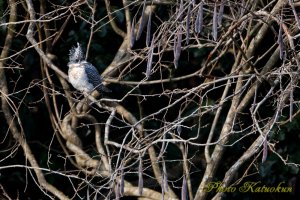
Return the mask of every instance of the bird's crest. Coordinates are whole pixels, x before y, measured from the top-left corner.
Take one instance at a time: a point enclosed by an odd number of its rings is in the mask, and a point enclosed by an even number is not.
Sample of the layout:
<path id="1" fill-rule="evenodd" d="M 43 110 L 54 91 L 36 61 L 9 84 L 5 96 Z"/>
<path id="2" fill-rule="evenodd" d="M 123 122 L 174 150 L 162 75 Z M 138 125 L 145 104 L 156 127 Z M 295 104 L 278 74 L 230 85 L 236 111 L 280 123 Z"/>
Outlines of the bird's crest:
<path id="1" fill-rule="evenodd" d="M 70 50 L 69 54 L 69 58 L 70 62 L 74 62 L 76 63 L 84 60 L 84 54 L 80 44 L 78 43 L 77 42 L 77 47 L 72 47 Z"/>

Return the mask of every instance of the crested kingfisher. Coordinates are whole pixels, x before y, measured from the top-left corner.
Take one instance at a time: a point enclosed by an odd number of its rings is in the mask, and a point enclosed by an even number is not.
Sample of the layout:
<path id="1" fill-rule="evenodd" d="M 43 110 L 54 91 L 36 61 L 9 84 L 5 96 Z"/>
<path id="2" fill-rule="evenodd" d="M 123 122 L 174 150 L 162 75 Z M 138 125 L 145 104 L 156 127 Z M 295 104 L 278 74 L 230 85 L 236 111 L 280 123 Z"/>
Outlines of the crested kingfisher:
<path id="1" fill-rule="evenodd" d="M 110 90 L 103 85 L 102 80 L 96 68 L 84 58 L 84 54 L 80 44 L 78 43 L 77 42 L 77 47 L 72 47 L 69 53 L 69 61 L 68 66 L 69 68 L 68 73 L 69 81 L 75 89 L 76 89 L 82 92 L 91 93 L 95 90 L 96 90 L 100 93 L 105 92 L 110 92 Z"/>

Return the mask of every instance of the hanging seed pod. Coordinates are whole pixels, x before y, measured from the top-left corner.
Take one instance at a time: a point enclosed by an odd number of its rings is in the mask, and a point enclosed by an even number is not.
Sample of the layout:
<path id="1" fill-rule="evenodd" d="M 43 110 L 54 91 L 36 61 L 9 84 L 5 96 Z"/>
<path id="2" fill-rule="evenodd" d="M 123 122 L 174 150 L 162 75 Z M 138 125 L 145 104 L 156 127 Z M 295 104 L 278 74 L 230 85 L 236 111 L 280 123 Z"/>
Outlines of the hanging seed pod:
<path id="1" fill-rule="evenodd" d="M 195 31 L 196 33 L 200 33 L 202 31 L 203 21 L 203 3 L 202 0 L 199 4 L 199 6 L 196 18 L 195 27 Z"/>
<path id="2" fill-rule="evenodd" d="M 136 36 L 135 38 L 135 26 L 136 20 L 134 16 L 131 27 L 130 42 L 130 47 L 132 48 L 134 45 Z"/>
<path id="3" fill-rule="evenodd" d="M 124 193 L 124 171 L 123 166 L 122 166 L 120 174 L 121 178 L 120 179 L 120 187 L 119 185 L 120 189 L 120 193 L 122 197 Z"/>
<path id="4" fill-rule="evenodd" d="M 116 183 L 115 188 L 115 199 L 118 200 L 120 199 L 120 194 L 119 185 L 120 184 Z"/>
<path id="5" fill-rule="evenodd" d="M 146 45 L 148 48 L 150 44 L 150 40 L 151 28 L 151 24 L 152 12 L 149 13 L 149 14 L 147 26 L 146 41 Z"/>
<path id="6" fill-rule="evenodd" d="M 212 25 L 213 23 L 212 27 L 213 25 L 212 30 L 212 35 L 215 42 L 217 39 L 217 5 L 215 2 L 213 17 L 213 21 Z"/>
<path id="7" fill-rule="evenodd" d="M 177 19 L 181 22 L 182 21 L 183 13 L 183 0 L 180 0 L 180 3 L 177 15 Z"/>
<path id="8" fill-rule="evenodd" d="M 176 56 L 176 50 L 177 38 L 175 34 L 174 39 L 174 44 L 173 48 L 174 60 Z"/>
<path id="9" fill-rule="evenodd" d="M 139 160 L 139 164 L 138 171 L 139 175 L 138 184 L 139 195 L 142 195 L 143 191 L 143 170 L 142 159 L 140 155 Z"/>
<path id="10" fill-rule="evenodd" d="M 182 185 L 181 196 L 181 200 L 187 200 L 187 184 L 186 179 L 184 174 L 183 179 Z"/>
<path id="11" fill-rule="evenodd" d="M 137 34 L 136 40 L 140 40 L 138 39 L 140 38 L 144 28 L 146 20 L 145 17 L 145 16 L 146 0 L 144 0 L 142 12 L 141 20 Z"/>
<path id="12" fill-rule="evenodd" d="M 278 36 L 277 42 L 279 46 L 280 54 L 280 59 L 283 60 L 285 55 L 285 49 L 283 39 L 282 27 L 281 23 L 282 23 L 280 19 L 280 22 Z"/>
<path id="13" fill-rule="evenodd" d="M 294 4 L 292 0 L 289 0 L 289 3 L 292 9 L 295 19 L 297 23 L 298 29 L 300 29 L 300 20 L 298 16 L 298 14 L 295 8 Z"/>
<path id="14" fill-rule="evenodd" d="M 266 161 L 267 157 L 268 149 L 267 140 L 265 139 L 263 143 L 263 148 L 262 163 L 264 163 Z"/>
<path id="15" fill-rule="evenodd" d="M 178 121 L 177 127 L 176 127 L 178 135 L 180 135 L 182 131 L 182 128 L 181 123 L 178 122 L 182 119 L 181 118 L 181 112 L 179 112 L 177 119 Z"/>
<path id="16" fill-rule="evenodd" d="M 292 121 L 293 111 L 293 104 L 294 100 L 293 95 L 293 90 L 291 90 L 290 93 L 290 100 L 289 98 L 290 102 L 290 106 L 289 113 L 290 111 L 289 116 L 289 121 L 291 122 Z"/>
<path id="17" fill-rule="evenodd" d="M 162 156 L 164 154 L 165 150 L 166 142 L 164 141 L 166 138 L 166 133 L 164 133 L 163 136 L 163 141 L 161 146 L 159 155 Z"/>
<path id="18" fill-rule="evenodd" d="M 162 199 L 164 199 L 164 195 L 165 191 L 168 191 L 167 175 L 165 162 L 166 161 L 162 160 L 163 171 L 162 172 L 162 180 L 161 184 L 162 192 Z"/>
<path id="19" fill-rule="evenodd" d="M 162 180 L 161 185 L 161 190 L 162 198 L 160 199 L 164 200 L 165 189 L 164 184 L 164 175 L 162 172 L 162 177 L 161 182 Z"/>
<path id="20" fill-rule="evenodd" d="M 177 32 L 177 36 L 176 34 L 177 40 L 175 41 L 174 54 L 174 63 L 176 69 L 178 66 L 178 62 L 180 57 L 181 51 L 182 34 L 182 28 L 180 25 L 179 28 Z"/>
<path id="21" fill-rule="evenodd" d="M 148 58 L 146 72 L 146 78 L 148 79 L 150 77 L 152 66 L 153 55 L 154 47 L 154 37 L 153 37 L 150 47 L 148 55 Z"/>
<path id="22" fill-rule="evenodd" d="M 246 5 L 245 0 L 242 0 L 241 4 L 240 15 L 241 16 L 243 16 L 246 10 Z"/>
<path id="23" fill-rule="evenodd" d="M 187 13 L 186 28 L 186 44 L 189 44 L 190 34 L 190 24 L 191 10 L 191 4 L 189 4 Z"/>
<path id="24" fill-rule="evenodd" d="M 192 4 L 194 8 L 196 4 L 195 0 L 192 0 Z"/>
<path id="25" fill-rule="evenodd" d="M 221 0 L 219 11 L 218 16 L 218 25 L 221 26 L 222 24 L 222 20 L 224 12 L 224 7 L 225 3 L 224 0 Z"/>
<path id="26" fill-rule="evenodd" d="M 168 191 L 168 180 L 166 166 L 165 162 L 163 160 L 163 186 L 165 189 L 165 191 Z"/>

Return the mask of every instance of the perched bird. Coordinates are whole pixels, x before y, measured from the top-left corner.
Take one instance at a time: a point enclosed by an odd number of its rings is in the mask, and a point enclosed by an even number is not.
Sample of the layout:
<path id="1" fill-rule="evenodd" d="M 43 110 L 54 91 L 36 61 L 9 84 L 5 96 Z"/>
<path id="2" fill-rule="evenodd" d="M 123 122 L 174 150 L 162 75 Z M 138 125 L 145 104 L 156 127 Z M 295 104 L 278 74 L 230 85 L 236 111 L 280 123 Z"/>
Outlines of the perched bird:
<path id="1" fill-rule="evenodd" d="M 68 68 L 69 66 L 68 74 L 69 80 L 73 87 L 78 90 L 82 92 L 90 93 L 96 90 L 101 93 L 104 92 L 110 92 L 110 90 L 103 85 L 102 80 L 96 68 L 90 63 L 85 60 L 83 51 L 79 43 L 77 43 L 77 47 L 72 47 L 69 53 L 69 59 Z"/>

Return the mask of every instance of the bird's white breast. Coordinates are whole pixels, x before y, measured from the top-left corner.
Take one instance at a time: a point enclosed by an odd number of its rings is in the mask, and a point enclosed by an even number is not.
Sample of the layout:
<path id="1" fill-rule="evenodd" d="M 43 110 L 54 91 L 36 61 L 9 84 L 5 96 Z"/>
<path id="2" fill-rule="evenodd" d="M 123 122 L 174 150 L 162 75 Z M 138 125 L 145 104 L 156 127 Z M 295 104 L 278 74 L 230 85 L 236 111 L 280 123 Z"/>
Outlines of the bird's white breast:
<path id="1" fill-rule="evenodd" d="M 77 64 L 73 64 L 69 66 L 69 69 L 68 74 L 70 83 L 74 86 L 73 87 L 80 91 L 88 92 L 92 92 L 94 89 L 93 85 L 92 84 L 88 82 L 88 79 L 86 73 L 85 74 L 85 69 Z"/>

